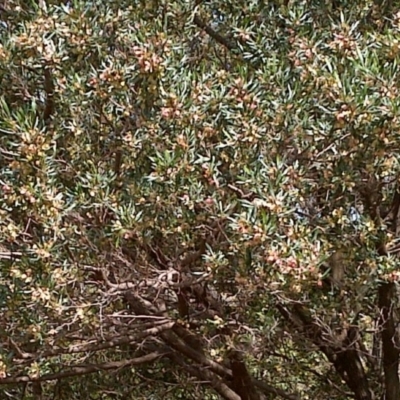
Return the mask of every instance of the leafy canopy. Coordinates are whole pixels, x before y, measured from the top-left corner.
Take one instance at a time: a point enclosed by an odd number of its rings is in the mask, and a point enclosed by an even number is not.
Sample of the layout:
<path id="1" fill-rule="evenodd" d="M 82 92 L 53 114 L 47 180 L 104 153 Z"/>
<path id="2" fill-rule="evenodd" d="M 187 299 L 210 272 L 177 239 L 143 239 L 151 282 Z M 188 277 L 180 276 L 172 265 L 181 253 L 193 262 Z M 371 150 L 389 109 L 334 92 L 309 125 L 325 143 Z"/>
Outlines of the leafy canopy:
<path id="1" fill-rule="evenodd" d="M 54 393 L 55 398 L 190 398 L 260 398 L 293 397 L 343 399 L 350 393 L 358 399 L 369 399 L 371 387 L 379 395 L 388 390 L 377 372 L 387 365 L 398 366 L 398 351 L 390 346 L 394 334 L 380 317 L 395 303 L 394 284 L 398 277 L 396 256 L 400 127 L 398 71 L 400 14 L 371 2 L 237 2 L 123 1 L 22 2 L 10 0 L 1 7 L 0 21 L 0 177 L 0 283 L 1 331 L 0 376 L 8 399 L 28 384 L 29 394 Z M 374 324 L 381 324 L 383 350 L 372 363 L 368 353 L 377 331 Z M 390 363 L 386 356 L 390 351 L 397 356 Z M 246 395 L 238 382 L 246 382 Z"/>

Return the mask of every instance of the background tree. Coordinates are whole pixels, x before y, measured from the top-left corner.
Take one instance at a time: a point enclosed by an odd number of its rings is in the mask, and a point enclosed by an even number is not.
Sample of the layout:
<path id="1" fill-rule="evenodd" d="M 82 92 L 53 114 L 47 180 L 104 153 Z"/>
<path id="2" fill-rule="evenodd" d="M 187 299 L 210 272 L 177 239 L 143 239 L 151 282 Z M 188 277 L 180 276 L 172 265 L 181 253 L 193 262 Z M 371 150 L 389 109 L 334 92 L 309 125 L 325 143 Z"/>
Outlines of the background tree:
<path id="1" fill-rule="evenodd" d="M 199 1 L 195 2 L 139 1 L 12 1 L 2 2 L 0 18 L 0 188 L 1 285 L 0 290 L 0 387 L 2 398 L 46 399 L 276 399 L 399 399 L 398 301 L 399 167 L 399 13 L 394 2 L 320 2 Z"/>

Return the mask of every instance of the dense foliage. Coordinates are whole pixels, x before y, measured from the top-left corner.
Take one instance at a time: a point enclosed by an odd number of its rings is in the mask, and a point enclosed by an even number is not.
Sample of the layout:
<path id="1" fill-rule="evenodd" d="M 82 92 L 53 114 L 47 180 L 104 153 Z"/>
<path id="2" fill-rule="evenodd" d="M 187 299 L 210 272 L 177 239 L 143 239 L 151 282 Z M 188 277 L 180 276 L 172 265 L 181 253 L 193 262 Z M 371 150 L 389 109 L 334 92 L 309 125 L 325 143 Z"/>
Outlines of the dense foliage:
<path id="1" fill-rule="evenodd" d="M 7 0 L 0 4 L 0 310 L 0 399 L 276 399 L 374 399 L 398 400 L 400 396 L 397 280 L 400 206 L 400 137 L 398 64 L 400 49 L 400 10 L 395 2 L 239 1 L 38 1 Z"/>

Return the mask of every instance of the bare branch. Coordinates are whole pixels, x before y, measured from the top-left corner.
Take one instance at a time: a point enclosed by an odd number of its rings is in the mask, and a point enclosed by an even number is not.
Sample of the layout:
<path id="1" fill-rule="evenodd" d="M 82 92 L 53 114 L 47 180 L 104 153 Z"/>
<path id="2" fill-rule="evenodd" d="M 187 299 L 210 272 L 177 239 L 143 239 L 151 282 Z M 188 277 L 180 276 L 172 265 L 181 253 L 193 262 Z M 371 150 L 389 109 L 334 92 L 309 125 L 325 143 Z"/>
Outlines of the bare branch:
<path id="1" fill-rule="evenodd" d="M 64 354 L 71 354 L 85 352 L 93 352 L 133 343 L 144 338 L 157 335 L 164 331 L 172 328 L 176 322 L 170 321 L 165 323 L 145 330 L 135 335 L 128 335 L 97 344 L 95 343 L 88 343 L 80 345 L 72 345 L 66 348 L 51 350 L 33 354 L 31 353 L 23 353 L 13 341 L 13 345 L 17 350 L 19 356 L 24 359 L 34 359 L 54 356 Z"/>
<path id="2" fill-rule="evenodd" d="M 210 359 L 202 352 L 198 350 L 201 340 L 199 339 L 194 340 L 193 336 L 195 336 L 182 327 L 174 326 L 174 333 L 170 331 L 166 331 L 161 334 L 161 336 L 167 345 L 178 352 L 184 355 L 191 360 L 204 367 L 207 367 L 210 374 L 214 373 L 225 379 L 232 379 L 232 371 L 229 369 Z M 292 395 L 257 380 L 252 380 L 252 383 L 264 392 L 280 396 L 288 400 L 300 400 L 296 395 Z M 127 300 L 133 309 L 140 314 L 144 314 L 149 313 L 140 298 L 132 293 L 127 292 L 126 295 Z M 209 375 L 210 380 L 212 375 Z M 194 347 L 191 346 L 193 342 Z"/>
<path id="3" fill-rule="evenodd" d="M 123 368 L 134 365 L 139 365 L 157 360 L 159 358 L 169 354 L 166 352 L 157 351 L 141 357 L 120 361 L 110 362 L 99 364 L 84 364 L 75 366 L 62 372 L 44 375 L 36 378 L 28 376 L 19 376 L 0 379 L 0 385 L 15 383 L 40 382 L 60 379 L 70 377 L 94 373 L 97 372 Z"/>
<path id="4" fill-rule="evenodd" d="M 208 381 L 213 388 L 226 400 L 241 400 L 241 398 L 220 379 L 214 374 L 210 371 L 206 369 L 194 367 L 184 362 L 182 358 L 175 354 L 169 356 L 175 363 L 179 365 L 191 375 L 196 377 L 202 380 Z"/>

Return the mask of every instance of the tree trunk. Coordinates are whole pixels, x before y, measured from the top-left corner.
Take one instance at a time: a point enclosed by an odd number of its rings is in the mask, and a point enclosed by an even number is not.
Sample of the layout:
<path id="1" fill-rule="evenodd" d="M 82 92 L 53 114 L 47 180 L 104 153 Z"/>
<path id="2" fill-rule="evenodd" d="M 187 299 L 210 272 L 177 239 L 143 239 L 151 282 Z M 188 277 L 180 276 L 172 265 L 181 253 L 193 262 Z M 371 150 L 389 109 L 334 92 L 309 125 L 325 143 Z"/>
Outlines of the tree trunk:
<path id="1" fill-rule="evenodd" d="M 396 292 L 396 288 L 394 283 L 385 283 L 380 286 L 379 291 L 380 325 L 382 331 L 381 336 L 382 340 L 383 360 L 383 367 L 385 379 L 385 400 L 396 400 L 400 399 L 400 391 L 398 371 L 399 365 L 399 351 L 398 346 L 396 346 L 397 341 L 396 336 L 396 324 L 393 313 L 393 302 Z"/>

